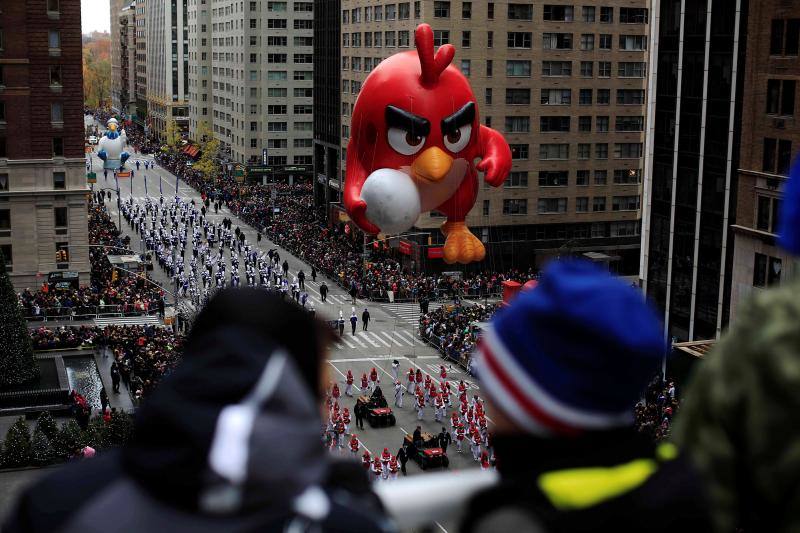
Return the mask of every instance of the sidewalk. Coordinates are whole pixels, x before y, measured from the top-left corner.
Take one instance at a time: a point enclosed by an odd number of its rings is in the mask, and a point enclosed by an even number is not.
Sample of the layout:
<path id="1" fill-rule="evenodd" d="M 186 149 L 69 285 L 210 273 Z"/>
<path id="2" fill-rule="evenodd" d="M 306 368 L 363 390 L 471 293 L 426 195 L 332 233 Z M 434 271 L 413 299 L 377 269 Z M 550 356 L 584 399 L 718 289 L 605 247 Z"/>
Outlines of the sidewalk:
<path id="1" fill-rule="evenodd" d="M 129 412 L 134 411 L 134 406 L 131 394 L 124 382 L 120 382 L 120 390 L 119 394 L 114 393 L 110 374 L 110 370 L 113 359 L 106 347 L 102 350 L 93 350 L 95 360 L 103 385 L 105 388 L 109 399 L 110 407 Z"/>

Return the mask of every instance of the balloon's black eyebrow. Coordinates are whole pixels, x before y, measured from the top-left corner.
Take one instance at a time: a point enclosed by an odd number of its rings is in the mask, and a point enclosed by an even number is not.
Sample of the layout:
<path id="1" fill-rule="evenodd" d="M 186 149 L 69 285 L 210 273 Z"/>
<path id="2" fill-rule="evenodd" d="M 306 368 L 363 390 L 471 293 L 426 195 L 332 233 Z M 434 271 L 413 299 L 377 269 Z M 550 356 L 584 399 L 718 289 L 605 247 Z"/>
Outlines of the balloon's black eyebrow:
<path id="1" fill-rule="evenodd" d="M 474 102 L 469 102 L 460 109 L 451 115 L 443 119 L 442 118 L 441 127 L 442 133 L 446 135 L 446 134 L 454 132 L 460 128 L 460 127 L 473 122 L 475 117 L 475 106 Z"/>
<path id="2" fill-rule="evenodd" d="M 425 137 L 430 133 L 430 122 L 423 117 L 414 114 L 410 112 L 388 104 L 385 111 L 385 118 L 387 126 L 399 128 L 418 136 Z"/>

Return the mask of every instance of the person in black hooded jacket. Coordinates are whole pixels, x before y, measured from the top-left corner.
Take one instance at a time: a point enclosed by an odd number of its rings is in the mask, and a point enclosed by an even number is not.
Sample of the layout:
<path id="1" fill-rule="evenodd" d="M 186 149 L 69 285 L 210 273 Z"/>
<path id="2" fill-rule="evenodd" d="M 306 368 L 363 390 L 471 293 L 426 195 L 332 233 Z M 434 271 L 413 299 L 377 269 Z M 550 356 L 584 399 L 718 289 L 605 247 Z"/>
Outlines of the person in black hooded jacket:
<path id="1" fill-rule="evenodd" d="M 4 532 L 130 532 L 157 531 L 202 533 L 208 531 L 231 532 L 305 530 L 360 532 L 392 530 L 362 469 L 356 464 L 335 462 L 319 443 L 321 398 L 328 380 L 324 363 L 329 334 L 327 328 L 294 305 L 271 293 L 249 289 L 219 292 L 197 318 L 186 345 L 183 361 L 156 389 L 137 414 L 133 439 L 121 450 L 59 469 L 24 492 L 4 525 Z"/>

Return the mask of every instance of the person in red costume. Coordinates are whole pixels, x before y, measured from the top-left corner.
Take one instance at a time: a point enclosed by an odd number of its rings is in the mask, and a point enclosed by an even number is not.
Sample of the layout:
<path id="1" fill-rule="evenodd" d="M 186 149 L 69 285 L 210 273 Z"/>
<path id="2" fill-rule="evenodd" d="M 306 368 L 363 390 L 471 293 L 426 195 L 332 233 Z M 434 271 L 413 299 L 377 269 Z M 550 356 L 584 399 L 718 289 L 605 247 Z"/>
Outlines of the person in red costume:
<path id="1" fill-rule="evenodd" d="M 478 188 L 477 170 L 483 172 L 485 182 L 497 188 L 504 182 L 511 167 L 511 150 L 499 132 L 480 124 L 476 98 L 466 77 L 451 64 L 456 50 L 451 44 L 444 44 L 434 53 L 433 33 L 430 25 L 422 24 L 415 29 L 416 50 L 395 54 L 380 63 L 368 76 L 352 112 L 352 129 L 347 154 L 344 204 L 353 221 L 367 233 L 399 233 L 411 228 L 420 213 L 436 209 L 448 217 L 441 229 L 446 236 L 443 254 L 447 263 L 469 263 L 484 259 L 485 248 L 466 226 L 465 219 L 476 200 Z"/>

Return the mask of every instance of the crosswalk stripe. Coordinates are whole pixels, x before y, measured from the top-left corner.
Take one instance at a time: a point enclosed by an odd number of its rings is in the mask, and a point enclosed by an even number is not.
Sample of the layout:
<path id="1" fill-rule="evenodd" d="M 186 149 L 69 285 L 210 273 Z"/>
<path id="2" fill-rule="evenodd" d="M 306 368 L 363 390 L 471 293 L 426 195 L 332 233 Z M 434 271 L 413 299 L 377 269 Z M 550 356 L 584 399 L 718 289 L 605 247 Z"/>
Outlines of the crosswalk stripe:
<path id="1" fill-rule="evenodd" d="M 367 348 L 366 344 L 365 344 L 359 339 L 358 335 L 355 335 L 351 337 L 351 341 L 352 340 L 359 345 L 364 348 Z"/>
<path id="2" fill-rule="evenodd" d="M 418 340 L 413 334 L 409 332 L 404 330 L 400 330 L 399 333 L 401 333 L 407 336 L 412 342 L 412 343 L 417 342 L 418 342 Z"/>
<path id="3" fill-rule="evenodd" d="M 382 332 L 382 334 L 388 338 L 391 341 L 398 346 L 402 346 L 399 341 L 398 341 L 387 332 Z"/>
<path id="4" fill-rule="evenodd" d="M 415 344 L 412 342 L 408 342 L 410 341 L 403 336 L 402 336 L 399 331 L 395 331 L 394 333 L 396 337 L 397 337 L 402 340 L 405 344 L 409 346 L 413 346 Z"/>
<path id="5" fill-rule="evenodd" d="M 133 316 L 131 317 L 103 317 L 94 319 L 95 326 L 104 327 L 110 325 L 161 325 L 161 322 L 157 316 Z"/>
<path id="6" fill-rule="evenodd" d="M 373 340 L 371 338 L 367 333 L 368 332 L 363 332 L 359 335 L 362 336 L 374 347 L 378 348 L 381 346 L 378 344 Z"/>
<path id="7" fill-rule="evenodd" d="M 344 338 L 340 338 L 338 342 L 346 345 L 351 349 L 355 349 L 355 346 L 349 342 L 345 339 Z"/>
<path id="8" fill-rule="evenodd" d="M 390 346 L 381 336 L 373 332 L 372 334 L 375 339 L 377 339 L 378 342 L 382 343 L 385 347 L 389 348 Z"/>

